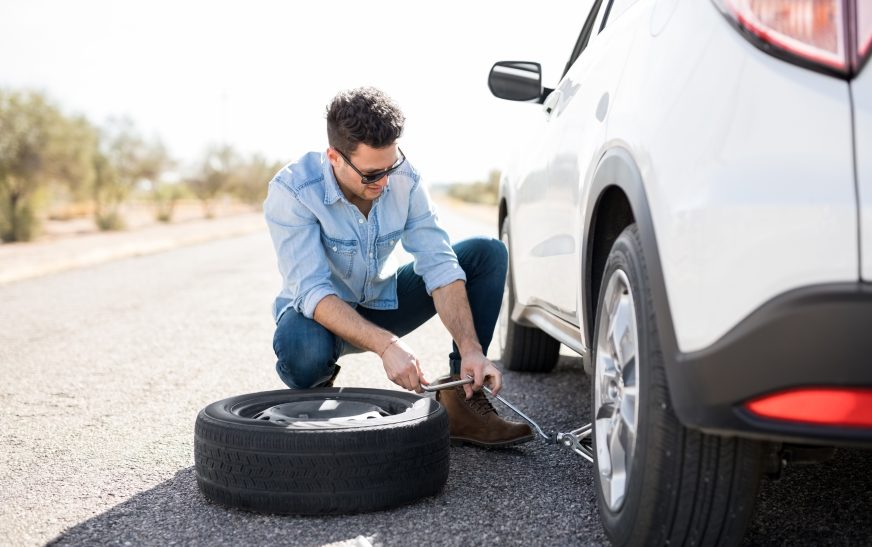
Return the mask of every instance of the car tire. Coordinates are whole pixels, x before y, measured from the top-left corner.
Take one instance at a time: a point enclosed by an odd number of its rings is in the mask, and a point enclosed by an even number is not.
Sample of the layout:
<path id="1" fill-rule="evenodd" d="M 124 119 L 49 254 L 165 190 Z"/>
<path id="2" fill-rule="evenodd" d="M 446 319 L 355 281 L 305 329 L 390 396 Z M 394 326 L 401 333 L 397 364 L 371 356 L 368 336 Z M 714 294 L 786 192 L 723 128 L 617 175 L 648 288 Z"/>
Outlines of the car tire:
<path id="1" fill-rule="evenodd" d="M 511 317 L 511 311 L 515 303 L 515 295 L 511 255 L 509 244 L 509 223 L 507 217 L 503 222 L 501 228 L 501 239 L 509 252 L 509 257 L 503 301 L 497 326 L 501 357 L 500 361 L 509 370 L 525 372 L 550 372 L 556 365 L 559 355 L 560 343 L 549 335 L 537 328 L 521 325 L 513 321 Z"/>
<path id="2" fill-rule="evenodd" d="M 422 497 L 438 494 L 446 483 L 449 467 L 449 431 L 447 413 L 435 400 L 405 392 L 357 388 L 320 388 L 307 390 L 282 390 L 248 394 L 217 401 L 200 411 L 195 424 L 195 466 L 198 486 L 207 499 L 225 506 L 264 513 L 287 514 L 339 514 L 372 511 L 403 505 Z"/>
<path id="3" fill-rule="evenodd" d="M 614 545 L 732 545 L 740 542 L 752 512 L 762 474 L 763 444 L 754 441 L 704 434 L 681 426 L 672 409 L 642 246 L 637 227 L 631 224 L 617 239 L 608 258 L 599 296 L 593 344 L 594 374 L 592 381 L 594 424 L 595 479 L 599 513 L 606 533 Z"/>

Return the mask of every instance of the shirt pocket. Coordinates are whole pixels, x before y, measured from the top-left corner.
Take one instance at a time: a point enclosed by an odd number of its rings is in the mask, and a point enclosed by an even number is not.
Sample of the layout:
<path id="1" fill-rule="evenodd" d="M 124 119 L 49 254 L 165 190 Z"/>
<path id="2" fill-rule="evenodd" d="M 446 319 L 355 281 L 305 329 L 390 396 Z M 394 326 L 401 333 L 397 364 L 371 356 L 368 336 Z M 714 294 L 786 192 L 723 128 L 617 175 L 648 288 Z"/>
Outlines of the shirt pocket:
<path id="1" fill-rule="evenodd" d="M 380 237 L 376 239 L 376 250 L 378 259 L 380 264 L 384 262 L 393 251 L 402 234 L 402 230 L 398 230 Z"/>
<path id="2" fill-rule="evenodd" d="M 346 279 L 351 277 L 353 269 L 354 258 L 358 251 L 357 246 L 357 241 L 353 240 L 345 240 L 328 237 L 322 233 L 322 239 L 331 269 L 335 273 Z"/>
<path id="3" fill-rule="evenodd" d="M 388 261 L 401 237 L 402 231 L 398 230 L 388 234 L 378 237 L 375 244 L 379 277 L 383 279 L 389 276 L 396 269 L 395 260 Z"/>

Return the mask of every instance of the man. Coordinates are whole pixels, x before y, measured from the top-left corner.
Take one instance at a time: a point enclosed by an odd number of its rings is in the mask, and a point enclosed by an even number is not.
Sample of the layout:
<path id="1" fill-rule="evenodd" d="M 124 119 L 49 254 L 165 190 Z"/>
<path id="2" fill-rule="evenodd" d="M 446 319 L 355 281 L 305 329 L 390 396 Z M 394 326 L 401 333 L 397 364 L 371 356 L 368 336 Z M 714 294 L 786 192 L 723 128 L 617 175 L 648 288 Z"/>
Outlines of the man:
<path id="1" fill-rule="evenodd" d="M 328 150 L 324 153 L 312 152 L 283 168 L 271 181 L 264 209 L 284 284 L 274 304 L 276 369 L 283 383 L 294 389 L 331 386 L 340 367 L 335 363 L 341 355 L 363 350 L 378 354 L 389 379 L 405 389 L 421 392 L 421 385 L 427 385 L 414 350 L 400 339 L 437 313 L 454 340 L 449 359 L 451 375 L 439 381 L 471 376 L 475 383 L 436 393 L 448 413 L 452 440 L 490 447 L 516 444 L 534 438 L 529 426 L 500 419 L 480 388 L 487 382 L 496 394 L 501 388 L 501 373 L 485 356 L 499 312 L 506 272 L 507 254 L 501 241 L 478 237 L 451 246 L 418 175 L 397 145 L 405 119 L 397 105 L 375 88 L 361 88 L 339 93 L 327 108 Z M 396 271 L 389 257 L 399 241 L 415 260 Z"/>

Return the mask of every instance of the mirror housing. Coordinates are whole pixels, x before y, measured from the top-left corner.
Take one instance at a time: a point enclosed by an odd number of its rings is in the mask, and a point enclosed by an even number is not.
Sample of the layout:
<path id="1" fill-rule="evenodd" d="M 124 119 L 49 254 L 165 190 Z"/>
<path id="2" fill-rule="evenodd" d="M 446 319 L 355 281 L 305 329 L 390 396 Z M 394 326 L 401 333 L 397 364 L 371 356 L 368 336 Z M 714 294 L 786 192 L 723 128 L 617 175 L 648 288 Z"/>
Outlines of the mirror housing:
<path id="1" fill-rule="evenodd" d="M 488 78 L 488 86 L 492 94 L 499 98 L 515 101 L 533 101 L 541 103 L 543 95 L 541 76 L 541 65 L 535 62 L 513 61 L 502 61 L 494 64 Z"/>

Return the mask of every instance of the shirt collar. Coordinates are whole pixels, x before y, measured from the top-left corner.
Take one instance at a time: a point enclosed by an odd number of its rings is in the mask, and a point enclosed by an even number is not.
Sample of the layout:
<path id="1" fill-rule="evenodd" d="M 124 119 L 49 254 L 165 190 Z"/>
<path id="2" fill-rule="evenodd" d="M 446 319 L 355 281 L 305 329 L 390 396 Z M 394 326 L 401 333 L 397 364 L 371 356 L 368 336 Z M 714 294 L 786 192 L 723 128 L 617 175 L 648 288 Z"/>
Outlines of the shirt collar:
<path id="1" fill-rule="evenodd" d="M 326 154 L 322 154 L 322 170 L 324 178 L 325 195 L 324 196 L 324 203 L 328 205 L 332 204 L 344 197 L 341 192 L 330 162 Z"/>

